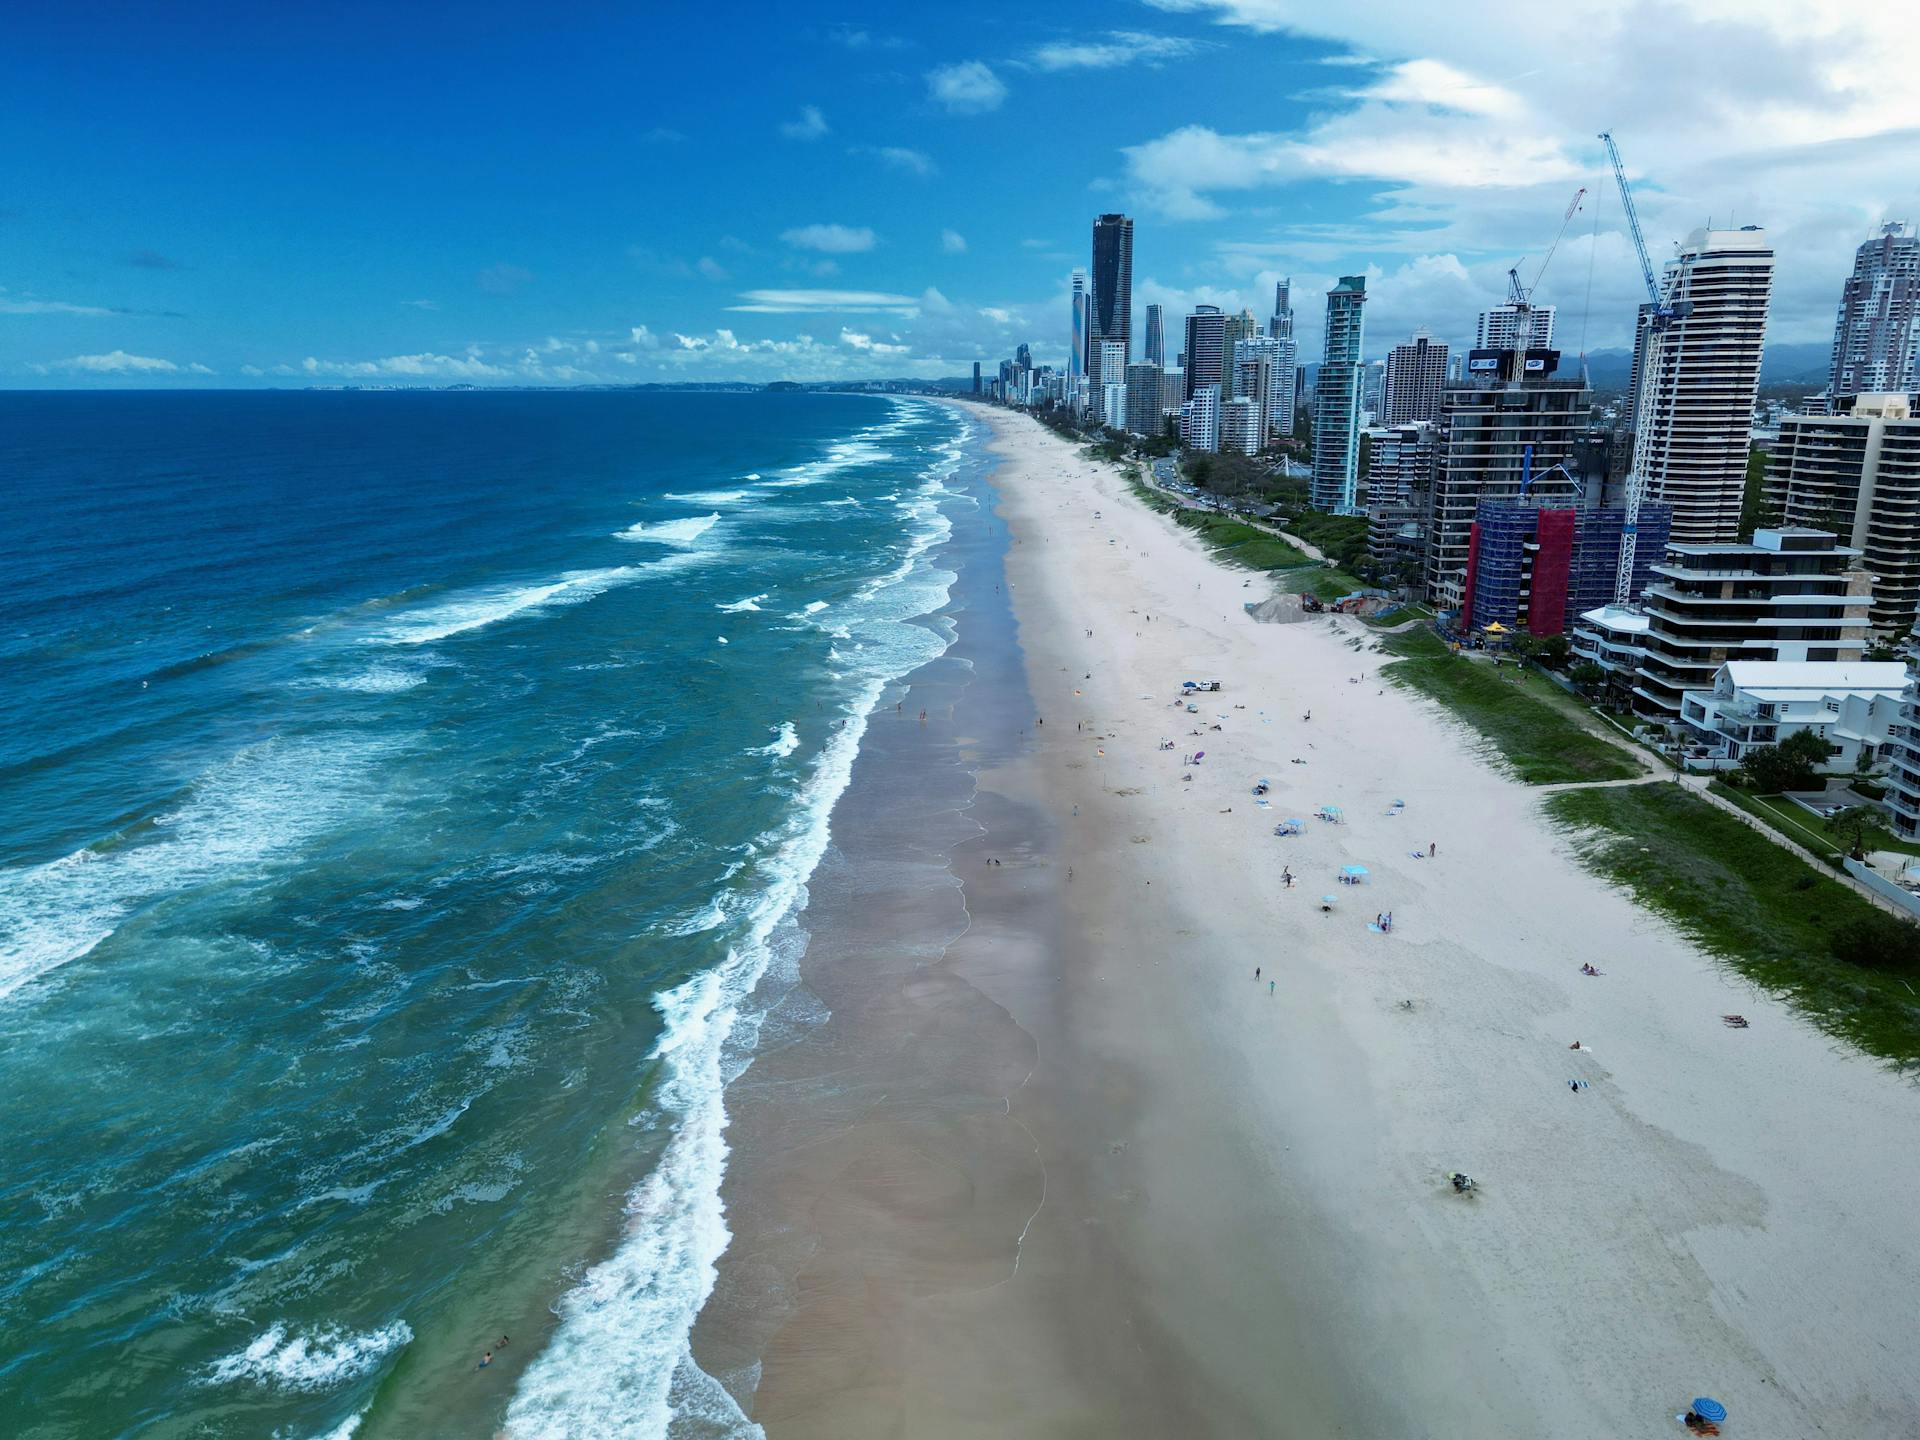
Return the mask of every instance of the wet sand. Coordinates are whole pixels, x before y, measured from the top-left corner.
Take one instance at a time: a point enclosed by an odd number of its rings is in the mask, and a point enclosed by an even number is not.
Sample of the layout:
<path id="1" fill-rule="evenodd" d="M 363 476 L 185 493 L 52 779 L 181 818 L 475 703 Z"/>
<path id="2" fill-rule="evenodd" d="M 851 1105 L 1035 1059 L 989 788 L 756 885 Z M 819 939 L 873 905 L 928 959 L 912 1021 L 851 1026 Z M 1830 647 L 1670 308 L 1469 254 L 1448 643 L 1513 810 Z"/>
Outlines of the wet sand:
<path id="1" fill-rule="evenodd" d="M 1905 1333 L 1920 1270 L 1910 1219 L 1920 1164 L 1920 1102 L 1911 1086 L 1832 1043 L 1586 874 L 1522 788 L 1427 703 L 1372 683 L 1368 639 L 1351 621 L 1258 627 L 1240 609 L 1263 594 L 1028 419 L 981 411 L 994 429 L 1002 536 L 989 516 L 956 527 L 955 648 L 915 677 L 896 725 L 875 725 L 835 823 L 835 855 L 814 884 L 804 982 L 833 1016 L 760 1060 L 735 1088 L 727 1197 L 735 1240 L 694 1343 L 771 1436 L 1658 1434 L 1692 1394 L 1718 1393 L 1744 1432 L 1786 1434 L 1920 1432 L 1920 1389 Z M 1219 678 L 1228 687 L 1191 715 L 1168 704 L 1183 678 Z M 1366 863 L 1369 883 L 1350 892 L 1332 883 L 1342 863 Z M 1463 1200 L 1444 1181 L 1454 1167 L 1483 1181 Z M 1304 837 L 1273 838 L 1280 816 L 1309 818 Z M 1338 827 L 1309 819 L 1322 802 L 1345 807 Z M 1274 782 L 1271 810 L 1249 793 L 1259 777 Z M 1754 1028 L 1725 1031 L 1717 1016 L 1736 1009 Z M 1391 936 L 1367 928 L 1379 910 L 1396 913 Z"/>

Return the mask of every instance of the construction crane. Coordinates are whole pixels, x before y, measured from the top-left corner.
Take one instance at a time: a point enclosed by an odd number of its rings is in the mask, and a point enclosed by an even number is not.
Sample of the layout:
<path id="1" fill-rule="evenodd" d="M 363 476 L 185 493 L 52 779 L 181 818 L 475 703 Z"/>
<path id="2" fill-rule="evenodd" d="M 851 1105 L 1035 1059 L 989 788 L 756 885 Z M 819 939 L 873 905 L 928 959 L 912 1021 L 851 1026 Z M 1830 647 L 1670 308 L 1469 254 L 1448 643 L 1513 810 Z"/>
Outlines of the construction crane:
<path id="1" fill-rule="evenodd" d="M 1679 311 L 1662 300 L 1619 152 L 1610 132 L 1598 135 L 1606 147 L 1642 271 L 1649 302 L 1646 332 L 1642 340 L 1637 392 L 1634 398 L 1634 437 L 1625 490 L 1622 535 L 1613 602 L 1618 607 L 1631 603 L 1637 546 L 1637 524 L 1647 485 L 1645 471 L 1653 384 L 1649 377 L 1658 373 L 1667 327 Z"/>
<path id="2" fill-rule="evenodd" d="M 1560 229 L 1542 260 L 1531 286 L 1523 286 L 1519 278 L 1518 263 L 1508 271 L 1510 298 L 1511 302 L 1521 309 L 1530 310 L 1532 293 L 1538 286 L 1560 243 L 1573 216 L 1580 208 L 1587 193 L 1586 187 L 1580 187 L 1575 193 L 1565 211 Z"/>

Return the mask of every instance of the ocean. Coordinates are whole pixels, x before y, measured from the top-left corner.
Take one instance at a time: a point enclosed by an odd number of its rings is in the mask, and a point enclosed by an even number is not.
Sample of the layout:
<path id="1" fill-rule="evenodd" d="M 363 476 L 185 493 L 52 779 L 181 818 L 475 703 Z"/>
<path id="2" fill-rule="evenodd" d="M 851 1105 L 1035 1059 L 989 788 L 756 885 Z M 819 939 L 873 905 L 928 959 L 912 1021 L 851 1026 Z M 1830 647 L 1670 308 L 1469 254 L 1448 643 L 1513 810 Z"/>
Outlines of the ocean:
<path id="1" fill-rule="evenodd" d="M 978 499 L 972 423 L 949 408 L 908 398 L 784 394 L 315 392 L 0 396 L 0 1250 L 0 1433 L 24 1437 L 342 1437 L 391 1433 L 534 1437 L 758 1433 L 691 1359 L 687 1338 L 724 1246 L 725 1087 L 756 1055 L 822 1018 L 792 977 L 805 941 L 805 893 L 871 713 L 952 640 L 940 546 Z"/>

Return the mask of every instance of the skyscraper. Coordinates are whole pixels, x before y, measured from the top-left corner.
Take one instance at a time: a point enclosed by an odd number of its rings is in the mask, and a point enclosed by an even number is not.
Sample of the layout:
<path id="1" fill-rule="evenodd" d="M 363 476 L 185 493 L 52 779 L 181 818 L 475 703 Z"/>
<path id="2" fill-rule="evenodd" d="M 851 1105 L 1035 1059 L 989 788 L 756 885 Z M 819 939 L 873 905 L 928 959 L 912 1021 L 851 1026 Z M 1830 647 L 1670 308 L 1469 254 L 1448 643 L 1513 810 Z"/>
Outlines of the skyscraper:
<path id="1" fill-rule="evenodd" d="M 1072 325 L 1068 377 L 1071 388 L 1077 388 L 1078 381 L 1086 375 L 1089 315 L 1088 296 L 1086 292 L 1084 274 L 1076 269 L 1072 276 Z"/>
<path id="2" fill-rule="evenodd" d="M 1260 333 L 1258 322 L 1251 311 L 1244 308 L 1239 314 L 1227 318 L 1223 330 L 1224 353 L 1231 358 L 1234 346 L 1239 340 L 1253 338 Z"/>
<path id="3" fill-rule="evenodd" d="M 1576 453 L 1587 426 L 1591 395 L 1582 379 L 1527 373 L 1524 350 L 1510 349 L 1499 354 L 1495 369 L 1471 371 L 1459 385 L 1446 388 L 1437 438 L 1427 526 L 1426 590 L 1435 608 L 1454 609 L 1464 606 L 1474 524 L 1484 501 L 1518 501 L 1529 477 L 1534 501 L 1580 502 L 1571 481 L 1544 475 L 1556 463 L 1575 468 Z"/>
<path id="4" fill-rule="evenodd" d="M 1270 430 L 1284 437 L 1292 435 L 1295 413 L 1301 402 L 1302 385 L 1298 369 L 1297 347 L 1294 337 L 1294 317 L 1290 302 L 1290 278 L 1276 282 L 1275 309 L 1268 326 L 1269 336 L 1280 343 L 1275 365 L 1282 371 L 1268 417 Z"/>
<path id="5" fill-rule="evenodd" d="M 1104 339 L 1095 343 L 1092 359 L 1096 373 L 1104 377 L 1093 393 L 1097 418 L 1110 427 L 1125 428 L 1126 364 L 1123 341 L 1115 339 Z"/>
<path id="6" fill-rule="evenodd" d="M 1524 307 L 1508 301 L 1480 312 L 1476 333 L 1475 348 L 1504 350 L 1517 349 L 1552 349 L 1555 307 L 1550 305 Z"/>
<path id="7" fill-rule="evenodd" d="M 1258 450 L 1264 448 L 1270 433 L 1291 434 L 1292 416 L 1286 398 L 1291 392 L 1292 365 L 1282 363 L 1281 353 L 1283 342 L 1272 337 L 1257 335 L 1234 342 L 1228 398 L 1248 398 L 1257 405 Z"/>
<path id="8" fill-rule="evenodd" d="M 1186 395 L 1190 399 L 1201 386 L 1213 385 L 1225 390 L 1227 354 L 1225 339 L 1227 318 L 1217 306 L 1201 305 L 1186 320 L 1185 351 Z"/>
<path id="9" fill-rule="evenodd" d="M 1105 377 L 1099 373 L 1100 356 L 1098 341 L 1117 340 L 1122 347 L 1122 366 L 1130 357 L 1132 219 L 1122 214 L 1103 214 L 1095 220 L 1092 232 L 1092 279 L 1089 372 L 1096 396 L 1104 384 L 1124 377 Z"/>
<path id="10" fill-rule="evenodd" d="M 1916 311 L 1920 309 L 1920 239 L 1902 222 L 1883 225 L 1881 234 L 1858 247 L 1853 273 L 1844 284 L 1837 318 L 1828 391 L 1834 397 L 1873 393 L 1913 392 L 1916 384 L 1916 343 L 1920 341 L 1920 326 L 1916 326 Z"/>
<path id="11" fill-rule="evenodd" d="M 976 360 L 973 364 L 972 385 L 972 392 L 976 397 L 982 394 L 982 379 L 981 364 Z"/>
<path id="12" fill-rule="evenodd" d="M 1324 359 L 1317 373 L 1314 412 L 1311 499 L 1315 508 L 1352 514 L 1356 502 L 1365 283 L 1365 276 L 1342 276 L 1334 289 L 1328 292 Z"/>
<path id="13" fill-rule="evenodd" d="M 1269 323 L 1268 333 L 1273 339 L 1293 339 L 1293 315 L 1290 303 L 1290 278 L 1276 282 L 1275 309 Z"/>
<path id="14" fill-rule="evenodd" d="M 1146 363 L 1159 367 L 1165 367 L 1164 340 L 1163 306 L 1159 304 L 1150 304 L 1146 307 L 1143 357 Z"/>
<path id="15" fill-rule="evenodd" d="M 1737 537 L 1774 261 L 1773 250 L 1760 226 L 1732 231 L 1696 230 L 1663 275 L 1663 300 L 1674 312 L 1657 344 L 1652 344 L 1641 383 L 1649 388 L 1647 432 L 1637 439 L 1636 456 L 1650 498 L 1673 505 L 1672 541 L 1677 544 L 1728 543 Z"/>
<path id="16" fill-rule="evenodd" d="M 1162 428 L 1162 397 L 1163 375 L 1161 367 L 1150 362 L 1136 362 L 1126 366 L 1126 427 L 1129 431 L 1146 436 L 1158 435 Z"/>
<path id="17" fill-rule="evenodd" d="M 1845 414 L 1788 416 L 1781 423 L 1779 441 L 1769 460 L 1763 505 L 1774 523 L 1836 532 L 1842 543 L 1861 551 L 1871 583 L 1870 625 L 1885 644 L 1903 642 L 1920 616 L 1920 419 L 1911 415 L 1908 394 L 1896 392 L 1849 396 Z"/>
<path id="18" fill-rule="evenodd" d="M 1448 346 L 1434 341 L 1429 330 L 1417 330 L 1409 341 L 1393 347 L 1386 360 L 1382 410 L 1377 422 L 1391 427 L 1432 421 L 1438 418 L 1445 389 L 1448 365 Z"/>

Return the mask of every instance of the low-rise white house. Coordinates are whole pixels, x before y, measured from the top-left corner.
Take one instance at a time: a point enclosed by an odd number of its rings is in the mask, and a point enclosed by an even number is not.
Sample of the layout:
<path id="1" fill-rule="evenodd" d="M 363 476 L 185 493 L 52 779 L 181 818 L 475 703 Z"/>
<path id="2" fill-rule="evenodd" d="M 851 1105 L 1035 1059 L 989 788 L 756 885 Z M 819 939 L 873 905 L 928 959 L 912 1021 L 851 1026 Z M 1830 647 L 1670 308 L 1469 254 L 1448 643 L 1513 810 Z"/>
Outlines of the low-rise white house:
<path id="1" fill-rule="evenodd" d="M 1778 744 L 1799 730 L 1812 730 L 1826 742 L 1829 757 L 1823 768 L 1831 772 L 1872 765 L 1884 758 L 1896 725 L 1908 679 L 1905 666 L 1896 662 L 1799 662 L 1729 661 L 1719 668 L 1713 690 L 1683 692 L 1681 709 L 1687 764 L 1721 768 L 1738 765 L 1752 748 Z"/>
<path id="2" fill-rule="evenodd" d="M 1631 690 L 1651 622 L 1643 612 L 1625 607 L 1608 605 L 1584 613 L 1571 629 L 1570 640 L 1575 657 L 1597 664 L 1605 673 L 1608 690 L 1621 697 Z"/>

